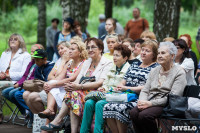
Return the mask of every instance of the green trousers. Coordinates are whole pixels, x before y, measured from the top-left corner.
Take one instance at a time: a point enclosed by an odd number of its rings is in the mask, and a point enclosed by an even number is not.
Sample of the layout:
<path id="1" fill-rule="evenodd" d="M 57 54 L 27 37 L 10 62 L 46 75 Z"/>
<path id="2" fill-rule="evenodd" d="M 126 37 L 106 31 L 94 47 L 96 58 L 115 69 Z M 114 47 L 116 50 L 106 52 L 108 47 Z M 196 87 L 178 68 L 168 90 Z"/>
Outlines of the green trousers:
<path id="1" fill-rule="evenodd" d="M 97 102 L 91 99 L 90 99 L 88 100 L 87 100 L 84 106 L 84 110 L 82 122 L 81 126 L 80 133 L 89 133 L 90 131 L 93 118 L 94 113 L 95 111 L 95 122 L 94 133 L 103 133 L 104 122 L 103 115 L 103 109 L 104 105 L 108 103 L 107 101 L 103 100 L 101 100 Z"/>

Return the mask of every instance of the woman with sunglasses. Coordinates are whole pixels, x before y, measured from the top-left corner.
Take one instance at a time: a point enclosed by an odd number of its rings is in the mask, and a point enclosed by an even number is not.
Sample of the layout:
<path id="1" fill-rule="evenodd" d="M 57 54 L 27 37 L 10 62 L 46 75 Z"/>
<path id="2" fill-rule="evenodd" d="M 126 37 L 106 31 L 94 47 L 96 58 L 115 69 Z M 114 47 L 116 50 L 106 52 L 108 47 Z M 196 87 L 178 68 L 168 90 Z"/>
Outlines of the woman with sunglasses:
<path id="1" fill-rule="evenodd" d="M 0 60 L 0 92 L 1 94 L 1 90 L 8 87 L 13 87 L 16 82 L 21 79 L 25 71 L 27 66 L 31 60 L 31 56 L 30 55 L 27 51 L 25 43 L 23 37 L 20 35 L 15 33 L 10 36 L 8 43 L 9 48 L 5 51 L 2 54 Z M 1 102 L 3 101 L 0 93 L 0 109 L 3 107 L 1 107 L 2 103 Z M 0 110 L 0 121 L 1 123 L 2 121 L 2 114 Z"/>

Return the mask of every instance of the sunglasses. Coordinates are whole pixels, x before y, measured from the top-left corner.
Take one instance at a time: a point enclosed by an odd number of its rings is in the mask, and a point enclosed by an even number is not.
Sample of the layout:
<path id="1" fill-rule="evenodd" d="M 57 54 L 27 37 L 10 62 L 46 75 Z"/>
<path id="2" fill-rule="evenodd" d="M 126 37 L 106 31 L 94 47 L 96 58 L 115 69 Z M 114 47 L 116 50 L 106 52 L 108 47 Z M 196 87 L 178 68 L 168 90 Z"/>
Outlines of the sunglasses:
<path id="1" fill-rule="evenodd" d="M 18 41 L 18 38 L 10 38 L 9 41 Z"/>

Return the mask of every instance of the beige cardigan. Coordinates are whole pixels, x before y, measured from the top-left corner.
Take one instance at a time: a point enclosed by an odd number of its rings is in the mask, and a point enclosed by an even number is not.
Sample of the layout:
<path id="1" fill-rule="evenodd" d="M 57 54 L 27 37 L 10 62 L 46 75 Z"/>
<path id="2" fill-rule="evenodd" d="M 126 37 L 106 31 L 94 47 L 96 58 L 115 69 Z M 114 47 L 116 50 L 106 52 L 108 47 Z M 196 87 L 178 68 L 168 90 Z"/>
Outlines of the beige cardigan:
<path id="1" fill-rule="evenodd" d="M 162 85 L 161 87 L 157 86 L 159 85 L 158 80 L 158 76 L 161 68 L 163 67 L 159 66 L 155 67 L 157 68 L 152 69 L 150 73 L 144 88 L 141 91 L 139 96 L 139 100 L 145 100 L 149 101 L 150 98 L 156 94 L 157 93 L 161 93 L 150 100 L 152 102 L 152 106 L 165 106 L 167 102 L 167 94 L 165 97 L 161 97 L 166 93 L 169 93 L 170 91 L 170 94 L 183 95 L 183 93 L 184 89 L 187 84 L 185 71 L 179 66 L 173 65 L 173 66 L 169 72 L 169 75 L 168 75 L 166 80 Z"/>

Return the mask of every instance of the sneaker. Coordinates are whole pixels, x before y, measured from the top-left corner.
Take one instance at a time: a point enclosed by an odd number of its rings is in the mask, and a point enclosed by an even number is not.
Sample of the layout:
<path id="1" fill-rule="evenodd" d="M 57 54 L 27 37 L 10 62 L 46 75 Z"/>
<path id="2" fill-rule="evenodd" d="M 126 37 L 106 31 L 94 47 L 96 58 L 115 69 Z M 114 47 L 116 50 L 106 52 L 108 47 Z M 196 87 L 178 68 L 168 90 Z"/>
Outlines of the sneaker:
<path id="1" fill-rule="evenodd" d="M 33 119 L 29 119 L 28 123 L 27 124 L 27 128 L 31 129 L 33 126 Z"/>

